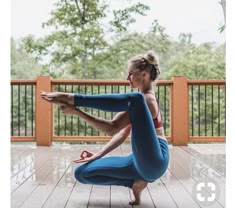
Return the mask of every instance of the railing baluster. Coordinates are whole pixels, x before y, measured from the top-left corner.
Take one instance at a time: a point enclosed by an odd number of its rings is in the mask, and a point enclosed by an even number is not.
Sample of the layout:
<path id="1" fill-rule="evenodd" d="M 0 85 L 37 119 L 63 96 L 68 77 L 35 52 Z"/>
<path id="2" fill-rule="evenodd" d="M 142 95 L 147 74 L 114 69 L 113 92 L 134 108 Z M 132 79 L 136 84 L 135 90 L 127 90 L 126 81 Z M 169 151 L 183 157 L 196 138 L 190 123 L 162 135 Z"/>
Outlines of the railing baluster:
<path id="1" fill-rule="evenodd" d="M 70 127 L 71 132 L 70 134 L 72 137 L 73 133 L 73 115 L 71 115 L 71 129 Z M 71 89 L 72 93 L 74 93 L 74 89 L 72 84 Z"/>
<path id="2" fill-rule="evenodd" d="M 94 93 L 94 87 L 93 89 L 94 85 L 91 85 L 91 90 L 93 95 Z M 94 135 L 94 127 L 91 127 L 91 134 Z M 92 107 L 91 109 L 91 114 L 93 115 L 94 114 L 93 109 Z"/>
<path id="3" fill-rule="evenodd" d="M 77 133 L 79 137 L 80 134 L 80 119 L 78 115 L 77 122 Z M 82 93 L 80 91 L 80 85 L 78 85 L 78 93 Z"/>
<path id="4" fill-rule="evenodd" d="M 164 86 L 164 132 L 166 136 L 166 86 Z"/>
<path id="5" fill-rule="evenodd" d="M 98 87 L 98 94 L 100 94 L 100 85 L 96 86 Z M 98 110 L 98 117 L 100 117 L 100 110 Z M 98 136 L 100 136 L 100 131 L 98 131 Z"/>
<path id="6" fill-rule="evenodd" d="M 87 134 L 87 122 L 84 122 L 85 126 L 85 137 Z M 87 94 L 87 85 L 84 85 L 85 90 L 85 94 Z M 86 113 L 87 112 L 87 108 L 85 108 Z"/>
<path id="7" fill-rule="evenodd" d="M 198 85 L 198 136 L 200 136 L 200 85 Z"/>
<path id="8" fill-rule="evenodd" d="M 60 116 L 61 112 L 58 106 L 57 108 L 58 122 L 57 121 L 58 133 L 57 133 L 59 137 L 60 135 L 60 118 L 61 120 Z M 58 91 L 62 91 L 60 89 L 60 85 L 56 86 L 58 87 Z"/>
<path id="9" fill-rule="evenodd" d="M 66 130 L 67 128 L 67 117 L 64 113 L 64 136 L 68 135 L 67 134 Z M 64 85 L 64 92 L 67 92 L 67 85 Z"/>
<path id="10" fill-rule="evenodd" d="M 112 84 L 111 89 L 111 93 L 115 92 L 114 91 L 114 87 L 113 89 L 114 86 Z M 111 112 L 110 114 L 110 118 L 111 120 L 113 116 L 113 112 Z"/>
<path id="11" fill-rule="evenodd" d="M 15 135 L 14 134 L 13 127 L 14 129 L 13 121 L 14 123 L 13 118 L 13 85 L 11 85 L 11 136 Z"/>
<path id="12" fill-rule="evenodd" d="M 33 123 L 34 125 L 34 87 L 32 84 L 31 89 L 31 136 L 33 136 L 35 134 L 33 130 L 33 125 L 34 127 Z"/>
<path id="13" fill-rule="evenodd" d="M 213 91 L 214 89 L 212 84 L 211 88 L 212 92 L 212 93 L 211 97 L 212 95 L 211 99 L 212 103 L 211 110 L 212 120 L 211 118 L 212 124 L 211 129 L 212 133 L 212 137 L 214 135 L 213 130 L 213 120 L 214 118 L 213 111 L 214 113 L 213 109 L 214 111 L 213 106 L 214 108 L 213 98 L 214 94 Z"/>
<path id="14" fill-rule="evenodd" d="M 25 85 L 25 136 L 27 136 L 27 85 Z"/>
<path id="15" fill-rule="evenodd" d="M 220 85 L 218 85 L 218 134 L 220 137 Z"/>
<path id="16" fill-rule="evenodd" d="M 191 104 L 192 110 L 191 108 L 192 122 L 192 136 L 194 136 L 194 108 L 193 107 L 194 97 L 193 93 L 194 95 L 193 90 L 193 85 L 191 85 L 191 102 L 192 100 Z"/>
<path id="17" fill-rule="evenodd" d="M 18 136 L 22 135 L 20 133 L 20 85 L 18 85 Z"/>
<path id="18" fill-rule="evenodd" d="M 107 85 L 105 85 L 105 94 L 107 94 Z M 105 119 L 107 119 L 107 112 L 105 110 Z"/>
<path id="19" fill-rule="evenodd" d="M 226 86 L 225 84 L 224 95 L 224 122 L 225 120 L 224 125 L 224 134 L 226 134 Z"/>
<path id="20" fill-rule="evenodd" d="M 206 117 L 207 113 L 207 89 L 205 84 L 205 136 L 207 136 L 207 115 Z"/>

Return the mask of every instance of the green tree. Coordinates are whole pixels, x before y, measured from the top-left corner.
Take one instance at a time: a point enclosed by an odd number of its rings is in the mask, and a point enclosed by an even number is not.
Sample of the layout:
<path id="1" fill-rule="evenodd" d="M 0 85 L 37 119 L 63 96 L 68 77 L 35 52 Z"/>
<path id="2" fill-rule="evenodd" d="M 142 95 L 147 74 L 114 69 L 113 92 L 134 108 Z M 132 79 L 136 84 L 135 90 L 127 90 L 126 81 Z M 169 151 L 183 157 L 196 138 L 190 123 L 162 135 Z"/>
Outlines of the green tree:
<path id="1" fill-rule="evenodd" d="M 100 70 L 96 73 L 98 73 L 98 77 L 102 78 L 111 79 L 122 79 L 126 77 L 127 71 L 127 60 L 135 55 L 144 53 L 149 50 L 154 50 L 158 55 L 161 61 L 161 65 L 166 58 L 166 54 L 169 50 L 170 44 L 171 46 L 171 41 L 169 37 L 165 32 L 165 28 L 159 25 L 159 23 L 155 20 L 153 24 L 148 33 L 127 33 L 123 34 L 122 38 L 118 38 L 111 44 L 110 44 L 108 49 L 104 52 L 97 54 L 92 61 L 92 65 L 96 66 Z"/>
<path id="2" fill-rule="evenodd" d="M 182 75 L 186 76 L 190 79 L 225 79 L 225 44 L 219 46 L 214 43 L 204 43 L 199 45 L 193 44 L 188 40 L 186 41 L 181 40 L 180 42 L 173 43 L 170 49 L 169 58 L 165 66 L 168 70 L 165 71 L 162 78 L 166 79 L 170 79 L 173 75 Z M 190 39 L 186 36 L 185 38 Z"/>
<path id="3" fill-rule="evenodd" d="M 122 10 L 117 10 L 113 11 L 113 17 L 110 21 L 108 30 L 102 23 L 108 16 L 108 5 L 105 1 L 87 0 L 78 1 L 76 0 L 59 0 L 56 4 L 56 9 L 51 12 L 51 17 L 47 22 L 43 24 L 43 27 L 53 27 L 55 32 L 43 38 L 36 39 L 32 36 L 27 37 L 23 40 L 27 50 L 33 54 L 38 59 L 45 60 L 45 56 L 49 61 L 44 65 L 45 72 L 53 77 L 57 76 L 64 77 L 76 76 L 78 78 L 96 78 L 99 69 L 94 65 L 96 61 L 90 62 L 97 54 L 107 50 L 108 46 L 108 42 L 105 38 L 105 33 L 111 32 L 116 34 L 126 31 L 129 25 L 135 22 L 134 14 L 145 15 L 145 12 L 150 8 L 140 3 L 136 4 Z"/>
<path id="4" fill-rule="evenodd" d="M 36 77 L 37 76 L 41 74 L 41 72 L 42 66 L 36 62 L 36 61 L 33 56 L 25 51 L 22 45 L 19 40 L 19 43 L 13 39 L 11 39 L 11 78 L 14 79 L 35 79 Z"/>

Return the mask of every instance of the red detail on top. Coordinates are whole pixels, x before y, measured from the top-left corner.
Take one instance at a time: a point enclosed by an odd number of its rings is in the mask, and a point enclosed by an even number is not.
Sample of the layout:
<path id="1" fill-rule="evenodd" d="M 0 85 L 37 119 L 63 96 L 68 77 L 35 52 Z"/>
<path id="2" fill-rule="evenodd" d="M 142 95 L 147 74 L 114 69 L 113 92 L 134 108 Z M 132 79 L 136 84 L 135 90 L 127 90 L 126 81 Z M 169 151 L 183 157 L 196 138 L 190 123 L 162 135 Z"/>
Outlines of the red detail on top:
<path id="1" fill-rule="evenodd" d="M 154 122 L 155 129 L 163 127 L 162 120 L 161 121 L 161 114 L 160 109 L 157 98 L 156 99 L 158 107 L 158 110 L 157 117 L 153 119 L 153 124 Z M 146 94 L 150 92 L 145 92 L 147 93 L 143 93 Z M 159 118 L 160 118 L 160 120 L 158 120 Z M 159 115 L 160 113 L 160 116 Z"/>
<path id="2" fill-rule="evenodd" d="M 153 124 L 154 122 L 155 129 L 163 127 L 162 121 L 161 120 L 159 121 L 157 116 L 154 120 L 153 118 Z"/>
<path id="3" fill-rule="evenodd" d="M 153 118 L 154 125 L 156 129 L 159 128 L 163 127 L 162 121 L 161 120 L 161 115 L 160 108 L 157 100 L 158 109 L 158 113 L 156 118 L 154 120 Z M 159 115 L 160 113 L 160 117 Z M 158 119 L 159 117 L 160 119 Z"/>

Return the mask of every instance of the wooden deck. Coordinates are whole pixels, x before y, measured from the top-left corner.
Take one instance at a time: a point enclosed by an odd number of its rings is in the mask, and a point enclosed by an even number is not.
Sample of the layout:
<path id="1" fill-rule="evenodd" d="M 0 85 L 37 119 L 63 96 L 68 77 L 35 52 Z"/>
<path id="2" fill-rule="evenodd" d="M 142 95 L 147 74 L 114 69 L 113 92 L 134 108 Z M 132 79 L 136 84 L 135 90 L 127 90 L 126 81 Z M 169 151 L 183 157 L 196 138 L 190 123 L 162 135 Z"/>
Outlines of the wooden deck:
<path id="1" fill-rule="evenodd" d="M 39 207 L 54 208 L 59 208 L 63 207 L 70 208 L 96 208 L 100 207 L 103 208 L 110 207 L 114 208 L 131 207 L 128 203 L 132 197 L 130 190 L 124 187 L 109 186 L 86 185 L 75 181 L 73 174 L 76 164 L 71 162 L 73 159 L 78 158 L 80 150 L 84 148 L 96 151 L 100 149 L 102 145 L 55 145 L 51 147 L 39 147 L 32 145 L 27 145 L 13 144 L 11 150 L 11 207 L 34 208 Z M 199 201 L 194 198 L 192 190 L 197 181 L 202 178 L 213 179 L 220 187 L 220 196 L 214 204 L 207 207 L 216 208 L 225 207 L 225 167 L 226 163 L 225 158 L 225 144 L 191 144 L 187 146 L 174 146 L 170 145 L 170 162 L 167 172 L 159 179 L 153 183 L 149 183 L 148 187 L 143 192 L 141 205 L 133 207 L 142 207 L 147 208 L 151 207 L 170 208 L 180 207 L 181 208 L 188 208 L 203 207 Z M 130 145 L 124 144 L 109 155 L 126 155 L 130 153 Z"/>

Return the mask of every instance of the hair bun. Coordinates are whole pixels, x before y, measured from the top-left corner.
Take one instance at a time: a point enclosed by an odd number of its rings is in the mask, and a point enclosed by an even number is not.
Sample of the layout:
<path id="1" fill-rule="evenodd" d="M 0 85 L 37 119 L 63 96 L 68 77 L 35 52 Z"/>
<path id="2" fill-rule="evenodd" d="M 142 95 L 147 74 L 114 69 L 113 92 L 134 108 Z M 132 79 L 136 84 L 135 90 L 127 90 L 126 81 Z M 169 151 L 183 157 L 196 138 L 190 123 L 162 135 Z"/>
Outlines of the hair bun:
<path id="1" fill-rule="evenodd" d="M 152 65 L 158 65 L 158 63 L 155 53 L 152 51 L 148 51 L 148 52 L 143 55 L 145 56 L 143 56 L 145 60 L 147 60 L 148 63 Z"/>

